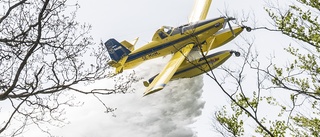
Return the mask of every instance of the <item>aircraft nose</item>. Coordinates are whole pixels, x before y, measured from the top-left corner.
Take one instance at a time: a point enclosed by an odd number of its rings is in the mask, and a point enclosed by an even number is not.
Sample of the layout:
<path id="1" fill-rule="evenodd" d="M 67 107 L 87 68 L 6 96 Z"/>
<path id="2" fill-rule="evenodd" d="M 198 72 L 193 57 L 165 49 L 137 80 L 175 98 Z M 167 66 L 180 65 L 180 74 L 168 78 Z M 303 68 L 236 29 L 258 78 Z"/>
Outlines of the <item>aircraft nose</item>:
<path id="1" fill-rule="evenodd" d="M 224 18 L 225 17 L 221 17 L 217 18 L 205 20 L 198 22 L 198 26 L 200 26 L 205 25 L 210 23 L 217 22 L 219 20 Z M 218 26 L 220 25 L 215 25 Z M 220 23 L 220 22 L 219 21 L 219 23 Z"/>
<path id="2" fill-rule="evenodd" d="M 224 17 L 226 21 L 227 22 L 233 20 L 235 20 L 235 18 L 233 17 Z"/>

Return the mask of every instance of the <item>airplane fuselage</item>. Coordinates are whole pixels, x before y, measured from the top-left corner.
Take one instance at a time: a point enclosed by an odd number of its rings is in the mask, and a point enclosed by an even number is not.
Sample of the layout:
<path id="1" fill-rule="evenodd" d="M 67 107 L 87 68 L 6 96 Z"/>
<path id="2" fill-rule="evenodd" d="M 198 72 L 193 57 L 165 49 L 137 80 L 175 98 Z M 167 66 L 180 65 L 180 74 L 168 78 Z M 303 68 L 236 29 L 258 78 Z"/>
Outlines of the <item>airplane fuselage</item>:
<path id="1" fill-rule="evenodd" d="M 140 48 L 133 51 L 129 54 L 127 59 L 124 65 L 124 69 L 129 69 L 135 67 L 145 61 L 177 52 L 179 50 L 185 46 L 192 43 L 192 44 L 199 45 L 206 41 L 209 37 L 216 33 L 216 32 L 222 28 L 225 21 L 225 17 L 218 17 L 220 18 L 211 19 L 197 22 L 197 23 L 185 25 L 175 28 L 171 29 L 170 32 L 166 32 L 162 29 L 160 29 L 155 33 L 151 42 L 145 45 Z"/>

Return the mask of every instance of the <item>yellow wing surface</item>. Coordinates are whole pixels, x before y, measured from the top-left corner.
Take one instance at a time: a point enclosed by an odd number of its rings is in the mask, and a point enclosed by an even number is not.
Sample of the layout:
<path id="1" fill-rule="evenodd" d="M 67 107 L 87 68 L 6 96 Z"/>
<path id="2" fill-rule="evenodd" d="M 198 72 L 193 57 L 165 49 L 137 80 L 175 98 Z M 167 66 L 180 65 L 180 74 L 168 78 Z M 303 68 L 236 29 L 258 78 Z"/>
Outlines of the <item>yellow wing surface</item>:
<path id="1" fill-rule="evenodd" d="M 194 44 L 188 44 L 179 51 L 176 52 L 165 67 L 160 73 L 152 82 L 148 87 L 144 95 L 145 96 L 149 94 L 153 93 L 162 89 L 163 89 L 170 80 L 175 73 L 179 67 L 193 48 Z"/>
<path id="2" fill-rule="evenodd" d="M 189 18 L 189 22 L 195 22 L 201 20 L 205 20 L 207 16 L 212 0 L 195 0 L 195 3 L 192 11 Z"/>

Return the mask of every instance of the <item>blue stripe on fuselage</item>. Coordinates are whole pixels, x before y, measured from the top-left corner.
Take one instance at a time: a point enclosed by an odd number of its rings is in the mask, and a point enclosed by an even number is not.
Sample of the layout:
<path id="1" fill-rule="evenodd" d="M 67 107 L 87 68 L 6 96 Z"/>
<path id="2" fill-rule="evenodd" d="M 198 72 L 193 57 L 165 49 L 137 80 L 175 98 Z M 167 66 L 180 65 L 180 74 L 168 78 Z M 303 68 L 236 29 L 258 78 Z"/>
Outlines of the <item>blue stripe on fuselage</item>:
<path id="1" fill-rule="evenodd" d="M 126 62 L 128 62 L 132 61 L 141 57 L 152 53 L 160 50 L 175 44 L 185 40 L 191 37 L 188 36 L 190 35 L 187 35 L 179 39 L 166 43 L 160 45 L 151 49 L 147 49 L 143 51 L 137 53 L 131 54 L 129 56 Z M 221 18 L 218 18 L 210 20 L 206 20 L 202 22 L 200 22 L 196 24 L 194 24 L 195 28 L 206 24 L 210 22 L 215 21 L 224 17 L 219 17 Z M 197 35 L 202 33 L 214 27 L 220 27 L 215 25 L 217 24 L 215 24 L 207 28 L 196 33 L 193 34 L 196 35 Z"/>

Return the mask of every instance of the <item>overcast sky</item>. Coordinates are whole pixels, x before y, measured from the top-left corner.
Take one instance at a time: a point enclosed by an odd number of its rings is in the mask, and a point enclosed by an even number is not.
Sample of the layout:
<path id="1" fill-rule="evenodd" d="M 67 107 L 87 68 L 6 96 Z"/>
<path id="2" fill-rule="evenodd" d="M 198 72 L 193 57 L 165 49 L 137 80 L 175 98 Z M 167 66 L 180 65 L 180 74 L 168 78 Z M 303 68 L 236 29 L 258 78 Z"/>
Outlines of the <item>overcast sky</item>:
<path id="1" fill-rule="evenodd" d="M 117 107 L 116 118 L 109 114 L 105 114 L 102 104 L 97 101 L 94 97 L 81 96 L 77 97 L 86 103 L 80 108 L 72 108 L 67 110 L 67 117 L 71 123 L 63 128 L 54 130 L 55 134 L 68 137 L 75 136 L 92 136 L 99 137 L 114 136 L 118 137 L 131 136 L 165 136 L 180 137 L 191 136 L 206 137 L 218 135 L 212 130 L 211 120 L 215 111 L 221 108 L 223 104 L 229 102 L 222 92 L 218 90 L 215 84 L 206 76 L 201 76 L 193 79 L 179 80 L 169 83 L 166 89 L 147 97 L 141 98 L 145 89 L 142 85 L 142 82 L 135 84 L 136 92 L 128 95 L 114 95 L 102 98 L 109 107 Z M 163 25 L 172 26 L 178 26 L 187 23 L 190 14 L 195 0 L 137 0 L 133 1 L 123 0 L 92 0 L 88 1 L 78 1 L 81 7 L 78 13 L 78 19 L 82 22 L 87 22 L 93 26 L 92 33 L 96 42 L 105 41 L 112 37 L 119 41 L 124 40 L 132 40 L 137 37 L 140 37 L 136 47 L 140 47 L 150 41 L 155 31 Z M 263 1 L 251 0 L 244 0 L 240 1 L 228 0 L 221 1 L 213 0 L 207 18 L 216 18 L 228 11 L 230 17 L 234 15 L 241 17 L 248 14 L 250 17 L 247 25 L 252 25 L 253 20 L 258 21 L 257 26 L 266 25 L 270 26 L 268 17 L 262 6 L 266 6 Z M 242 37 L 256 38 L 256 49 L 264 52 L 260 53 L 267 56 L 270 54 L 276 53 L 278 49 L 282 49 L 289 44 L 285 41 L 280 41 L 271 32 L 257 31 L 249 33 L 244 31 Z M 160 71 L 165 63 L 171 58 L 167 57 L 153 60 L 145 63 L 135 69 L 137 75 L 147 79 Z M 239 50 L 235 43 L 244 40 L 239 37 L 227 44 L 222 48 L 211 51 L 211 53 L 226 49 Z M 242 59 L 233 57 L 223 65 L 233 67 Z M 113 83 L 101 82 L 100 86 L 104 84 L 109 85 Z M 271 40 L 278 43 L 276 48 L 272 43 Z M 129 70 L 124 75 L 133 71 Z"/>

